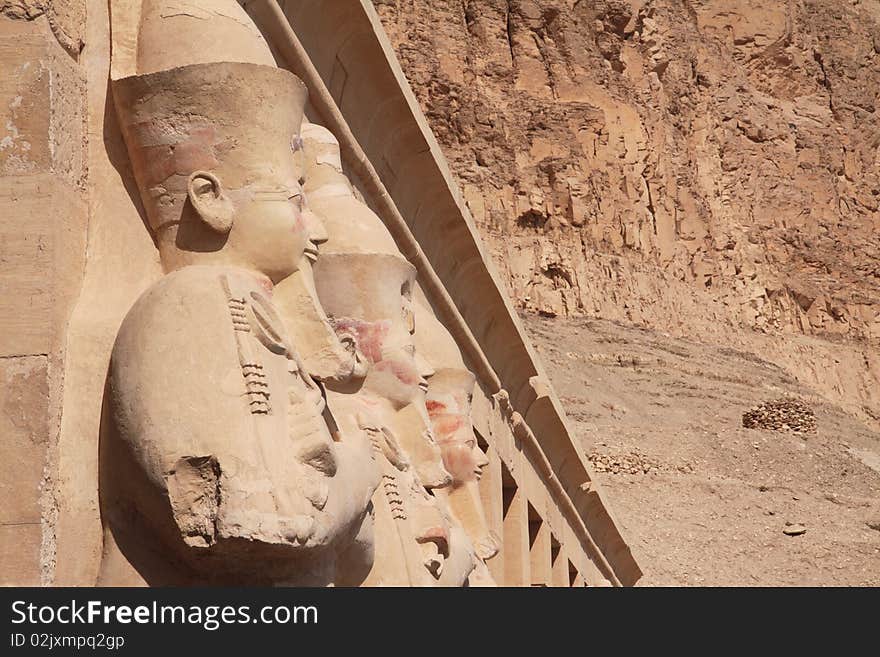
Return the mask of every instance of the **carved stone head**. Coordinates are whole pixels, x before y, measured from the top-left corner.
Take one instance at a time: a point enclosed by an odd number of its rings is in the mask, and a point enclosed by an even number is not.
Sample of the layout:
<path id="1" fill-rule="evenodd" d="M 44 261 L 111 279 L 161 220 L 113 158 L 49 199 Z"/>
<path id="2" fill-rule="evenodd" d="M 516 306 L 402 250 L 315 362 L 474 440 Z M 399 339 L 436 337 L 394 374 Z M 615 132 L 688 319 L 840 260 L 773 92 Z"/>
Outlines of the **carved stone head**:
<path id="1" fill-rule="evenodd" d="M 445 466 L 453 476 L 453 487 L 478 480 L 489 460 L 477 444 L 471 417 L 471 403 L 476 380 L 474 375 L 467 369 L 454 338 L 424 303 L 415 302 L 414 306 L 416 322 L 415 343 L 419 354 L 427 361 L 435 372 L 430 379 L 426 400 L 435 438 L 440 446 Z"/>
<path id="2" fill-rule="evenodd" d="M 436 371 L 429 381 L 426 403 L 434 435 L 440 447 L 444 465 L 452 476 L 452 485 L 438 493 L 447 500 L 450 509 L 472 540 L 481 558 L 487 559 L 497 554 L 499 542 L 489 528 L 477 484 L 489 460 L 477 442 L 471 414 L 476 378 L 466 367 L 460 351 L 453 337 L 425 304 L 416 302 L 414 306 L 416 321 L 416 347 Z"/>
<path id="3" fill-rule="evenodd" d="M 295 271 L 307 245 L 309 228 L 302 215 L 302 192 L 291 148 L 298 138 L 307 89 L 295 75 L 273 67 L 256 64 L 224 62 L 190 65 L 150 74 L 127 77 L 113 83 L 117 111 L 148 220 L 154 232 L 166 272 L 191 264 L 222 264 L 254 269 L 277 283 Z"/>
<path id="4" fill-rule="evenodd" d="M 387 253 L 328 253 L 324 251 L 315 266 L 315 280 L 319 298 L 338 336 L 356 347 L 366 365 L 366 372 L 359 391 L 387 404 L 386 421 L 415 467 L 424 485 L 431 487 L 445 484 L 450 477 L 443 467 L 439 448 L 432 434 L 426 406 L 427 377 L 433 373 L 424 361 L 416 357 L 412 334 L 414 326 L 411 306 L 411 292 L 415 274 L 414 268 L 399 255 Z M 332 248 L 334 234 L 331 228 L 327 249 Z"/>
<path id="5" fill-rule="evenodd" d="M 437 369 L 430 381 L 427 397 L 427 406 L 435 437 L 440 447 L 445 467 L 453 477 L 453 486 L 476 481 L 482 476 L 483 469 L 489 462 L 487 457 L 477 443 L 471 417 L 471 400 L 475 382 L 475 376 L 467 370 L 450 368 Z"/>
<path id="6" fill-rule="evenodd" d="M 426 487 L 444 486 L 451 479 L 443 466 L 439 448 L 433 437 L 425 403 L 427 379 L 433 372 L 424 360 L 417 356 L 413 340 L 414 322 L 411 302 L 416 270 L 401 254 L 389 232 L 377 215 L 358 199 L 341 170 L 339 146 L 327 129 L 310 125 L 303 134 L 306 177 L 305 187 L 309 208 L 322 219 L 329 239 L 321 248 L 321 255 L 314 267 L 315 286 L 321 303 L 340 339 L 356 348 L 365 366 L 365 375 L 359 383 L 358 394 L 371 396 L 377 405 L 386 404 L 385 422 L 396 436 Z"/>

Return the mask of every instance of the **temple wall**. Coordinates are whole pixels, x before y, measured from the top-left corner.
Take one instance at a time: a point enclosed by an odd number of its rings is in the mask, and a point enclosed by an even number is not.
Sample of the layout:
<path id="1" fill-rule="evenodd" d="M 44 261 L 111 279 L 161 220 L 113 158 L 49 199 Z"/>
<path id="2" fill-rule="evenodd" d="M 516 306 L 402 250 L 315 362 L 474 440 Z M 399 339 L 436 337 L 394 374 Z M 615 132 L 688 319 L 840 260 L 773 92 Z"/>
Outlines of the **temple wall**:
<path id="1" fill-rule="evenodd" d="M 139 295 L 162 275 L 157 252 L 144 221 L 140 202 L 109 94 L 110 26 L 107 3 L 89 3 L 89 12 L 84 26 L 85 44 L 79 63 L 85 80 L 88 115 L 88 230 L 87 259 L 82 274 L 82 284 L 67 327 L 67 349 L 64 374 L 66 381 L 58 449 L 56 494 L 57 522 L 54 530 L 57 557 L 50 583 L 57 585 L 93 585 L 98 574 L 102 542 L 98 484 L 98 448 L 104 388 L 112 346 L 120 323 Z"/>
<path id="2" fill-rule="evenodd" d="M 86 218 L 85 83 L 74 56 L 62 46 L 66 31 L 76 32 L 76 15 L 47 15 L 38 3 L 26 3 L 13 9 L 4 6 L 0 19 L 0 246 L 0 501 L 0 584 L 39 584 L 52 578 L 54 507 L 52 500 L 64 379 L 65 329 L 78 289 L 83 266 Z"/>
<path id="3" fill-rule="evenodd" d="M 110 38 L 106 3 L 90 3 L 69 1 L 17 3 L 0 14 L 0 271 L 0 533 L 0 585 L 52 584 L 87 585 L 94 583 L 101 551 L 101 526 L 98 502 L 98 439 L 103 391 L 110 351 L 121 319 L 141 292 L 161 274 L 155 247 L 142 221 L 122 141 L 107 103 Z"/>

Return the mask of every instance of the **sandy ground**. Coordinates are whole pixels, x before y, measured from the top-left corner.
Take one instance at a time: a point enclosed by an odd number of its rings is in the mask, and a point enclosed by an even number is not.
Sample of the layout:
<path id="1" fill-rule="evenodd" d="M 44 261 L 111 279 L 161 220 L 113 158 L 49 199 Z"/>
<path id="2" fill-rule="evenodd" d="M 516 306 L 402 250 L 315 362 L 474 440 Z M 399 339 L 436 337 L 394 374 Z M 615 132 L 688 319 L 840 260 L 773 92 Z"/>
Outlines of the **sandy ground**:
<path id="1" fill-rule="evenodd" d="M 609 472 L 596 472 L 608 502 L 645 573 L 639 585 L 880 586 L 880 434 L 802 386 L 775 365 L 725 347 L 693 343 L 646 330 L 604 321 L 527 316 L 523 318 L 588 457 Z M 808 402 L 816 415 L 818 432 L 809 436 L 742 428 L 742 414 L 759 403 L 792 394 Z M 785 535 L 786 523 L 802 524 L 807 530 L 799 536 Z"/>

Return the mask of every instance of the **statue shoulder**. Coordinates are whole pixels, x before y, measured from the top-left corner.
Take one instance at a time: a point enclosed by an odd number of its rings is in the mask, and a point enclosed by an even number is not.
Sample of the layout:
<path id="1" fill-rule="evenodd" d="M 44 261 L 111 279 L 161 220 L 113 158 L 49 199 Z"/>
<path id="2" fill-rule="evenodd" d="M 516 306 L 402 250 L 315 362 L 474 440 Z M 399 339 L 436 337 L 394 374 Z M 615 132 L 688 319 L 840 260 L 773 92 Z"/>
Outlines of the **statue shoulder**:
<path id="1" fill-rule="evenodd" d="M 145 291 L 133 305 L 126 318 L 126 323 L 130 323 L 129 318 L 147 316 L 167 317 L 168 320 L 196 318 L 201 312 L 218 307 L 222 309 L 226 302 L 223 283 L 226 273 L 221 268 L 201 266 L 190 266 L 173 272 L 164 276 Z"/>
<path id="2" fill-rule="evenodd" d="M 117 334 L 111 357 L 110 377 L 111 389 L 117 398 L 129 400 L 123 407 L 132 410 L 137 406 L 145 412 L 155 406 L 176 405 L 175 396 L 184 395 L 193 401 L 207 402 L 209 398 L 228 388 L 227 381 L 236 381 L 234 374 L 238 372 L 238 360 L 235 353 L 234 318 L 230 311 L 224 284 L 224 271 L 218 268 L 193 266 L 168 274 L 145 291 L 128 312 Z M 240 392 L 236 384 L 229 392 L 235 394 Z"/>
<path id="3" fill-rule="evenodd" d="M 144 455 L 142 466 L 159 486 L 182 455 L 209 456 L 218 459 L 226 471 L 242 469 L 258 470 L 259 455 L 251 453 L 260 442 L 253 440 L 258 411 L 270 435 L 284 436 L 284 403 L 287 390 L 277 363 L 270 367 L 269 352 L 255 356 L 259 349 L 242 299 L 259 288 L 257 281 L 231 268 L 192 266 L 173 272 L 151 286 L 132 307 L 118 332 L 111 357 L 108 384 L 110 417 L 120 438 Z M 278 413 L 269 416 L 269 398 L 279 401 Z"/>
<path id="4" fill-rule="evenodd" d="M 203 344 L 214 339 L 230 340 L 237 314 L 234 310 L 243 306 L 243 300 L 248 290 L 258 288 L 257 280 L 249 281 L 246 275 L 234 269 L 208 266 L 189 266 L 168 274 L 156 282 L 141 295 L 125 317 L 118 333 L 114 353 L 117 357 L 121 348 L 135 340 L 138 350 L 148 349 L 153 345 L 187 344 L 194 349 L 199 348 L 193 341 Z M 240 302 L 231 302 L 234 297 Z"/>

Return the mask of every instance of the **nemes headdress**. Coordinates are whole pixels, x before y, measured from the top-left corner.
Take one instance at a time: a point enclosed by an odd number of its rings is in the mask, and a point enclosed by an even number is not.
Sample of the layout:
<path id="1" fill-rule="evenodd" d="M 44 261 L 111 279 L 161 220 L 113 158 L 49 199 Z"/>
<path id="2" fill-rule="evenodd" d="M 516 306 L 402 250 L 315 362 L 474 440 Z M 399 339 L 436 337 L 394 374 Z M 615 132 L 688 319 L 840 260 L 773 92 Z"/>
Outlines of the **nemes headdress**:
<path id="1" fill-rule="evenodd" d="M 289 71 L 256 64 L 220 62 L 185 66 L 161 72 L 124 78 L 115 82 L 114 93 L 122 131 L 148 218 L 153 230 L 180 219 L 190 174 L 200 169 L 217 174 L 228 189 L 238 189 L 273 173 L 272 169 L 292 157 L 291 145 L 297 138 L 307 94 L 304 84 Z"/>

